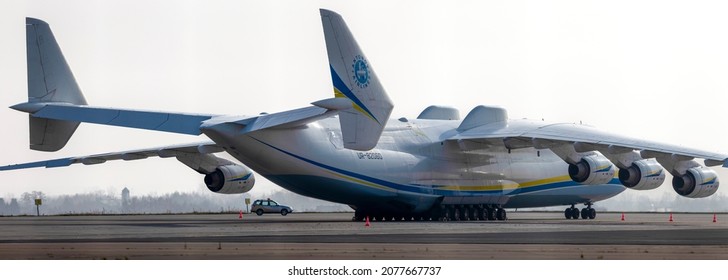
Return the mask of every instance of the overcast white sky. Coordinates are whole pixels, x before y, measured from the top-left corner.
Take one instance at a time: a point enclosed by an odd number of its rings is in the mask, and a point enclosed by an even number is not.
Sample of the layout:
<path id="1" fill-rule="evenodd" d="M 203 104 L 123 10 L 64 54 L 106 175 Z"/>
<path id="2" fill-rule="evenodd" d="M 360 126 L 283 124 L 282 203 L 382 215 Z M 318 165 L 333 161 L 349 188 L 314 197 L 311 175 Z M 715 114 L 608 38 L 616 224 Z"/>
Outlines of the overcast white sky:
<path id="1" fill-rule="evenodd" d="M 431 104 L 449 105 L 460 109 L 463 116 L 478 104 L 498 105 L 508 109 L 510 117 L 586 123 L 608 131 L 713 151 L 728 152 L 728 129 L 724 124 L 728 87 L 728 3 L 717 1 L 398 1 L 134 1 L 27 1 L 5 0 L 0 3 L 0 116 L 5 126 L 0 155 L 0 165 L 198 141 L 204 138 L 86 124 L 82 124 L 67 146 L 61 152 L 47 153 L 28 150 L 27 114 L 3 108 L 27 100 L 24 17 L 36 17 L 48 21 L 86 97 L 91 105 L 141 109 L 224 114 L 253 114 L 297 108 L 333 95 L 318 8 L 328 8 L 343 15 L 395 104 L 394 117 L 416 117 L 422 109 Z M 55 195 L 102 190 L 117 193 L 126 186 L 136 194 L 200 190 L 203 177 L 173 159 L 151 159 L 132 162 L 111 162 L 102 165 L 0 172 L 0 197 L 18 197 L 22 192 L 36 190 Z M 260 178 L 253 194 L 265 193 L 280 188 Z M 669 182 L 660 189 L 642 193 L 653 195 L 672 191 Z M 719 169 L 723 180 L 728 180 L 728 172 Z"/>

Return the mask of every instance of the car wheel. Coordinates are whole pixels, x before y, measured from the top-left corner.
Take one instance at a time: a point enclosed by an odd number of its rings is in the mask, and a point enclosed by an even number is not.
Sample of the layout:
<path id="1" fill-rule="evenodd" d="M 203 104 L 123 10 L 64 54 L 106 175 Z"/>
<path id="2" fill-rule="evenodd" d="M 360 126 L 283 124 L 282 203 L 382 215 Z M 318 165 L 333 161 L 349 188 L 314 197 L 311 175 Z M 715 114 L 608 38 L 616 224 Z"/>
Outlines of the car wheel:
<path id="1" fill-rule="evenodd" d="M 258 209 L 257 211 L 256 209 L 256 214 L 259 216 L 263 215 L 263 210 L 262 209 Z"/>
<path id="2" fill-rule="evenodd" d="M 289 213 L 288 212 L 286 209 L 282 209 L 281 211 L 281 215 L 284 216 L 285 216 Z"/>

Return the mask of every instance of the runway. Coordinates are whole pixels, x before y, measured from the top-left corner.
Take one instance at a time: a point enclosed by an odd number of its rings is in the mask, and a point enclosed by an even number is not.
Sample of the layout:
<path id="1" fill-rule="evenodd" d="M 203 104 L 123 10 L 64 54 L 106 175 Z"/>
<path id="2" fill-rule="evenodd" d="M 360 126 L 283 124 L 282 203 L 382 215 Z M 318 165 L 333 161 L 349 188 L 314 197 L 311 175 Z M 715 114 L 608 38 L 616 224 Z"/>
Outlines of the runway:
<path id="1" fill-rule="evenodd" d="M 717 214 L 717 222 L 712 222 L 713 214 L 695 214 L 675 213 L 670 223 L 668 213 L 625 213 L 625 220 L 621 221 L 621 213 L 599 213 L 597 220 L 565 220 L 560 212 L 510 212 L 508 221 L 412 222 L 373 222 L 367 227 L 361 222 L 350 222 L 352 213 L 294 213 L 287 216 L 245 214 L 242 220 L 236 214 L 190 215 L 149 215 L 0 217 L 0 259 L 728 259 L 728 214 Z"/>

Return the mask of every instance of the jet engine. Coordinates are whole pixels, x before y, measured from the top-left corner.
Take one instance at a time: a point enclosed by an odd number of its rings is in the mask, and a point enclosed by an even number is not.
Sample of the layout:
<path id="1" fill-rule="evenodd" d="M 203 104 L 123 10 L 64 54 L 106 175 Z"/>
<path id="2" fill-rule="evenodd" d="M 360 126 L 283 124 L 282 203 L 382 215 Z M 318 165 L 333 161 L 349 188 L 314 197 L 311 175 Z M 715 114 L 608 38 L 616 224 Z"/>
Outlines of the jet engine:
<path id="1" fill-rule="evenodd" d="M 650 190 L 661 186 L 665 179 L 665 173 L 662 167 L 655 160 L 639 160 L 632 163 L 630 167 L 619 170 L 618 175 L 620 182 L 627 188 L 638 190 Z"/>
<path id="2" fill-rule="evenodd" d="M 674 190 L 681 196 L 693 198 L 700 198 L 707 197 L 713 194 L 718 190 L 719 182 L 716 172 L 708 168 L 698 167 L 694 167 L 687 170 L 685 174 L 681 176 L 674 176 L 672 182 Z"/>
<path id="3" fill-rule="evenodd" d="M 584 156 L 580 161 L 575 164 L 569 164 L 568 172 L 572 180 L 579 183 L 593 185 L 600 184 L 604 184 L 610 181 L 614 176 L 615 171 L 611 162 L 605 157 L 598 155 Z"/>
<path id="4" fill-rule="evenodd" d="M 251 170 L 243 166 L 237 165 L 225 165 L 223 166 L 218 166 L 214 172 L 208 174 L 204 177 L 204 181 L 209 190 L 216 193 L 229 194 L 236 194 L 245 193 L 251 190 L 255 182 L 254 176 Z"/>

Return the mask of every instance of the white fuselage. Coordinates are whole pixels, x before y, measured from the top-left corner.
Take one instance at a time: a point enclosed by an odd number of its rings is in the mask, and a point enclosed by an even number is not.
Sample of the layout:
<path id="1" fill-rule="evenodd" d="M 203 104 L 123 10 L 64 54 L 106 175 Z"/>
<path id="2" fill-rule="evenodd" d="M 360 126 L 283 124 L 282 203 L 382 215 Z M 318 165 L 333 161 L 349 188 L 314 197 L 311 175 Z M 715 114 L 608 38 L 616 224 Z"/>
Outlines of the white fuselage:
<path id="1" fill-rule="evenodd" d="M 234 129 L 218 129 L 204 132 L 237 159 L 271 181 L 289 190 L 303 195 L 359 207 L 390 207 L 396 211 L 422 212 L 437 204 L 489 204 L 515 208 L 537 207 L 594 202 L 614 196 L 626 189 L 615 179 L 607 185 L 582 185 L 571 180 L 567 172 L 567 164 L 548 149 L 525 148 L 508 151 L 502 143 L 498 145 L 468 141 L 443 141 L 455 133 L 460 121 L 434 120 L 390 120 L 375 148 L 366 152 L 344 149 L 338 117 L 330 117 L 294 128 L 264 130 L 246 134 L 237 133 Z M 538 125 L 543 123 L 511 120 L 509 124 Z M 468 145 L 468 149 L 461 149 L 459 145 Z"/>

